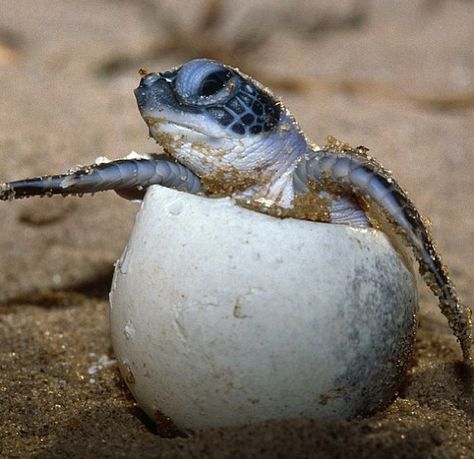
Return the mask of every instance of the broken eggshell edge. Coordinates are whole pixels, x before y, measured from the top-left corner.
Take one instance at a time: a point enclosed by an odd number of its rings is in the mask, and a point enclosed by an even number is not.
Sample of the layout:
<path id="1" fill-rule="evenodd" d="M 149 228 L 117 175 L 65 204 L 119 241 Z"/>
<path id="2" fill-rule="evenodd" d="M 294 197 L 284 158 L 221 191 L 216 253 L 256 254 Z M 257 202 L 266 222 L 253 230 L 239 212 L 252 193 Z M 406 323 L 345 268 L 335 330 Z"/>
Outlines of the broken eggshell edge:
<path id="1" fill-rule="evenodd" d="M 239 207 L 230 198 L 212 199 L 154 186 L 147 193 L 139 211 L 126 249 L 116 266 L 110 298 L 110 315 L 113 346 L 124 379 L 142 409 L 156 422 L 167 415 L 180 429 L 194 431 L 214 427 L 242 425 L 270 419 L 301 418 L 347 418 L 371 412 L 388 404 L 398 389 L 411 358 L 416 328 L 417 292 L 412 266 L 392 246 L 388 238 L 381 231 L 290 219 L 279 219 Z"/>

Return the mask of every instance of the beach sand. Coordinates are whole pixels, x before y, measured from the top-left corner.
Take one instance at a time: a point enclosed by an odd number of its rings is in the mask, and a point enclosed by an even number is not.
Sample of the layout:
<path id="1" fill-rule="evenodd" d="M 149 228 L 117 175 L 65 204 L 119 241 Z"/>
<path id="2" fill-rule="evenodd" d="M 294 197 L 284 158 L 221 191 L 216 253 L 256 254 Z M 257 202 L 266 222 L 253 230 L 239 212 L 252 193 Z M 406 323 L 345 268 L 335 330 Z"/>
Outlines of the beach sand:
<path id="1" fill-rule="evenodd" d="M 216 57 L 256 77 L 280 96 L 310 138 L 321 145 L 329 134 L 355 145 L 364 145 L 396 176 L 424 215 L 432 219 L 435 239 L 465 304 L 474 305 L 474 285 L 471 265 L 474 257 L 474 153 L 474 3 L 460 0 L 304 2 L 186 2 L 186 9 L 181 2 L 73 0 L 2 0 L 0 10 L 0 182 L 66 170 L 77 164 L 89 164 L 98 156 L 121 157 L 133 150 L 140 152 L 158 151 L 137 111 L 132 91 L 139 81 L 138 69 L 163 70 L 195 57 Z M 37 199 L 3 203 L 0 239 L 0 457 L 325 457 L 474 458 L 474 370 L 460 363 L 460 350 L 428 289 L 420 282 L 420 322 L 414 361 L 396 398 L 388 408 L 370 417 L 343 421 L 291 420 L 201 432 L 190 438 L 175 437 L 166 424 L 155 426 L 137 406 L 120 377 L 111 346 L 108 328 L 108 292 L 114 263 L 125 246 L 138 207 L 109 192 L 90 197 Z"/>

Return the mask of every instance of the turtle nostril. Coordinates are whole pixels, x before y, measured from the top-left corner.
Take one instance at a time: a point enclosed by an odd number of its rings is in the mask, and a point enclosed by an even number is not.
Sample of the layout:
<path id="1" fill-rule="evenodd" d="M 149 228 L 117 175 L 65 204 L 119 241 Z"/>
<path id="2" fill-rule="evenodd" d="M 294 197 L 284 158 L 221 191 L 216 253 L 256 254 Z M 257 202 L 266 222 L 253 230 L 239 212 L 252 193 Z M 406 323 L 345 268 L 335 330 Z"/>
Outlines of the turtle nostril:
<path id="1" fill-rule="evenodd" d="M 160 77 L 157 73 L 149 73 L 141 79 L 141 81 L 140 85 L 146 86 L 150 86 L 154 84 Z"/>

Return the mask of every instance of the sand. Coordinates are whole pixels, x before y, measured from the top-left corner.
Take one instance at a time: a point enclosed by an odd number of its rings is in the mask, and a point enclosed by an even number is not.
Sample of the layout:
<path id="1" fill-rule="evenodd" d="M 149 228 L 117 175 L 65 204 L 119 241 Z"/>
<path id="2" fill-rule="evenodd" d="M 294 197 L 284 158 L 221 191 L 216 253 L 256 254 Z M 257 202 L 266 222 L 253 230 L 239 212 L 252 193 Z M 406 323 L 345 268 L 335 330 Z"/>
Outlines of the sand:
<path id="1" fill-rule="evenodd" d="M 191 2 L 185 9 L 177 2 L 85 0 L 81 2 L 61 0 L 2 0 L 0 8 L 0 181 L 66 170 L 76 164 L 87 164 L 102 154 L 113 158 L 136 152 L 158 151 L 138 114 L 132 92 L 138 81 L 138 67 L 161 70 L 194 57 L 216 57 L 239 67 L 269 85 L 291 109 L 310 138 L 323 144 L 327 134 L 370 149 L 372 154 L 393 171 L 423 213 L 431 218 L 435 238 L 465 303 L 474 304 L 471 261 L 474 257 L 473 151 L 474 139 L 474 3 L 460 0 L 392 2 L 388 1 L 300 2 Z M 109 192 L 92 197 L 39 199 L 1 204 L 0 261 L 0 457 L 224 457 L 247 456 L 278 457 L 415 457 L 445 458 L 474 457 L 474 371 L 460 363 L 460 352 L 429 290 L 420 283 L 420 320 L 415 359 L 398 396 L 387 409 L 368 418 L 343 421 L 292 420 L 202 432 L 190 438 L 176 437 L 166 424 L 154 426 L 138 408 L 121 380 L 108 335 L 108 293 L 113 265 L 125 245 L 137 207 Z"/>

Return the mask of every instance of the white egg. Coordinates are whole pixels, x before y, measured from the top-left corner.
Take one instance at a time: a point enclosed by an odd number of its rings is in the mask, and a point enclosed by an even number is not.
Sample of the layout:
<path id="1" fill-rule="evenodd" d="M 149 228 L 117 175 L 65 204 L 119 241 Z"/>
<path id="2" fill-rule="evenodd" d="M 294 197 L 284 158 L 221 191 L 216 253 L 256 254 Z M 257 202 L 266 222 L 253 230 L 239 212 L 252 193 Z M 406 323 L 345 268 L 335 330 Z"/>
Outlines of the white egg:
<path id="1" fill-rule="evenodd" d="M 308 417 L 325 418 L 344 418 L 370 412 L 389 403 L 399 386 L 411 357 L 416 327 L 417 295 L 415 280 L 410 265 L 394 250 L 387 237 L 379 231 L 289 219 L 282 220 L 238 207 L 231 199 L 209 199 L 154 186 L 147 193 L 138 215 L 127 247 L 116 267 L 111 296 L 111 324 L 113 344 L 125 380 L 139 404 L 152 419 L 159 419 L 162 414 L 170 417 L 178 427 L 187 430 L 247 424 L 269 419 Z"/>

